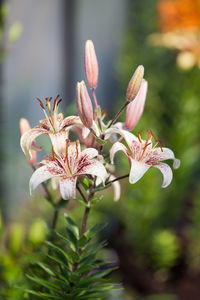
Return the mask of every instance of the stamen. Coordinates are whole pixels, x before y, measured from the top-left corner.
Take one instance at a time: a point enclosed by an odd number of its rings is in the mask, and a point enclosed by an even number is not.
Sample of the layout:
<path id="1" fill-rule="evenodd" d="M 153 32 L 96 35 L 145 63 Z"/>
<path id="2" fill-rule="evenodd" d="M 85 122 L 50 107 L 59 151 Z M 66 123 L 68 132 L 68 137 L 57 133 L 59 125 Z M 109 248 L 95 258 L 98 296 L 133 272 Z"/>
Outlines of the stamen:
<path id="1" fill-rule="evenodd" d="M 140 132 L 137 134 L 136 135 L 140 143 L 142 143 L 140 136 L 141 135 Z"/>
<path id="2" fill-rule="evenodd" d="M 53 160 L 55 160 L 55 153 L 53 145 L 52 147 L 52 152 Z"/>
<path id="3" fill-rule="evenodd" d="M 46 101 L 46 105 L 48 108 L 49 114 L 53 125 L 54 127 L 54 119 L 52 114 L 51 111 L 50 101 L 52 100 L 52 97 L 47 98 L 45 99 Z"/>
<path id="4" fill-rule="evenodd" d="M 45 108 L 42 101 L 38 98 L 37 99 L 36 97 L 37 101 L 39 101 L 40 105 L 43 110 L 45 110 Z"/>
<path id="5" fill-rule="evenodd" d="M 54 101 L 53 110 L 54 111 L 56 107 L 56 104 L 60 96 L 59 94 L 58 94 L 55 99 Z"/>
<path id="6" fill-rule="evenodd" d="M 62 100 L 62 97 L 57 103 L 57 107 L 59 105 Z"/>
<path id="7" fill-rule="evenodd" d="M 160 141 L 156 139 L 156 138 L 152 131 L 150 131 L 152 136 L 156 142 L 159 146 L 162 152 L 163 152 L 162 145 Z"/>
<path id="8" fill-rule="evenodd" d="M 76 145 L 76 160 L 78 158 L 79 152 L 78 148 L 79 144 L 79 141 L 77 140 L 75 141 Z"/>
<path id="9" fill-rule="evenodd" d="M 66 139 L 66 152 L 65 161 L 67 164 L 69 170 L 72 175 L 72 172 L 70 167 L 68 153 L 68 149 L 70 145 L 70 140 L 68 139 Z"/>

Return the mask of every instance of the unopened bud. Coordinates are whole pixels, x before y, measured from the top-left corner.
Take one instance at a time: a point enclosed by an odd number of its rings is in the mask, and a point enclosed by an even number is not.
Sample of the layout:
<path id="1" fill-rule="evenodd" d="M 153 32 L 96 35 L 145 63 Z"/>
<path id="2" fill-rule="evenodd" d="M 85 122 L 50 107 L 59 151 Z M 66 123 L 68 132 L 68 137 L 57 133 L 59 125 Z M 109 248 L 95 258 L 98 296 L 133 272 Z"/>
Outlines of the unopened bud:
<path id="1" fill-rule="evenodd" d="M 85 83 L 84 84 L 84 81 L 77 83 L 76 97 L 76 101 L 77 111 L 80 118 L 84 126 L 85 126 L 88 128 L 90 128 L 93 124 L 93 110 L 92 103 L 89 96 Z"/>
<path id="2" fill-rule="evenodd" d="M 26 132 L 31 129 L 30 125 L 27 119 L 23 118 L 21 118 L 19 123 L 20 135 L 21 136 Z M 35 163 L 36 163 L 37 158 L 37 154 L 35 150 L 31 149 L 30 152 L 31 150 L 31 155 L 32 155 L 30 160 L 27 160 L 31 165 Z M 34 142 L 33 141 L 32 146 L 36 149 L 42 149 Z"/>
<path id="3" fill-rule="evenodd" d="M 135 127 L 139 120 L 143 112 L 146 98 L 148 84 L 146 80 L 143 79 L 139 90 L 135 98 L 136 99 L 129 104 L 128 104 L 126 112 L 126 116 L 125 125 L 126 129 L 131 130 Z"/>
<path id="4" fill-rule="evenodd" d="M 88 83 L 91 89 L 92 88 L 96 88 L 98 81 L 98 64 L 94 46 L 93 42 L 91 40 L 87 40 L 85 46 L 85 71 Z"/>
<path id="5" fill-rule="evenodd" d="M 130 102 L 134 100 L 140 88 L 141 84 L 144 74 L 144 68 L 141 64 L 140 66 L 138 66 L 131 79 L 128 85 L 126 96 L 127 101 L 131 101 Z"/>

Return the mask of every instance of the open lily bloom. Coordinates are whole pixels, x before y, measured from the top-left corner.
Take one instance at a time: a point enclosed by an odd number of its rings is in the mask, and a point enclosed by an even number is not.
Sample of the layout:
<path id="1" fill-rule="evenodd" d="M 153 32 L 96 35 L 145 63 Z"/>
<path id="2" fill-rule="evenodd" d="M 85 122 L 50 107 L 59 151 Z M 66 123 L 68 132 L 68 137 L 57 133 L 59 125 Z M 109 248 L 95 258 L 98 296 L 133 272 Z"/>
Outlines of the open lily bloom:
<path id="1" fill-rule="evenodd" d="M 111 164 L 117 151 L 123 151 L 128 158 L 130 164 L 130 168 L 129 182 L 132 184 L 136 183 L 146 172 L 150 167 L 155 167 L 160 170 L 163 175 L 163 181 L 162 188 L 167 187 L 171 182 L 173 177 L 171 168 L 166 164 L 160 161 L 171 159 L 174 161 L 173 164 L 174 169 L 177 169 L 180 165 L 180 160 L 176 159 L 174 155 L 173 151 L 167 148 L 162 148 L 159 142 L 155 138 L 152 132 L 148 129 L 147 140 L 142 140 L 139 134 L 137 138 L 136 136 L 125 130 L 116 132 L 117 133 L 121 134 L 127 143 L 128 149 L 123 143 L 117 142 L 113 145 L 110 151 Z M 156 146 L 153 146 L 150 136 L 154 138 L 156 142 Z M 156 147 L 158 143 L 160 147 Z"/>
<path id="2" fill-rule="evenodd" d="M 81 152 L 79 142 L 70 143 L 70 141 L 66 139 L 66 149 L 65 153 L 57 154 L 53 151 L 52 155 L 47 155 L 40 164 L 41 165 L 33 174 L 30 180 L 30 194 L 32 195 L 34 190 L 36 189 L 39 184 L 49 179 L 54 177 L 58 178 L 59 182 L 60 192 L 63 199 L 76 198 L 76 186 L 77 176 L 87 174 L 98 177 L 104 182 L 107 176 L 106 170 L 102 163 L 94 158 L 98 156 L 98 150 L 91 148 L 86 149 Z"/>
<path id="3" fill-rule="evenodd" d="M 38 125 L 29 130 L 22 135 L 20 142 L 21 147 L 26 156 L 30 159 L 31 157 L 31 150 L 33 141 L 40 135 L 45 134 L 49 136 L 54 147 L 54 152 L 58 153 L 62 152 L 65 147 L 65 141 L 68 137 L 68 132 L 71 127 L 77 125 L 82 125 L 81 119 L 77 116 L 70 116 L 66 118 L 63 118 L 63 114 L 61 113 L 58 114 L 58 106 L 62 99 L 59 99 L 59 94 L 54 101 L 53 109 L 51 110 L 50 102 L 52 98 L 46 98 L 46 105 L 49 112 L 49 117 L 47 114 L 44 106 L 41 100 L 37 99 L 40 103 L 41 108 L 44 112 L 46 119 L 40 121 L 40 125 Z"/>

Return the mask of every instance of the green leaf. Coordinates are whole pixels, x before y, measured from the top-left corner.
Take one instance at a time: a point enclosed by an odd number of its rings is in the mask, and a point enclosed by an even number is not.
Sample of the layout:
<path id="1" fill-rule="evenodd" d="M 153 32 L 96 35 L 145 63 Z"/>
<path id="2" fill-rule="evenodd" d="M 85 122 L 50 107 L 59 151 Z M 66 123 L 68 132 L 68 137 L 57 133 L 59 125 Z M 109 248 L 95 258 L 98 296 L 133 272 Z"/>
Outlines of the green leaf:
<path id="1" fill-rule="evenodd" d="M 73 242 L 70 242 L 72 241 L 63 235 L 57 232 L 55 233 L 66 242 L 67 242 L 68 246 L 73 250 L 71 251 L 76 251 L 77 248 L 76 245 L 75 246 Z"/>
<path id="2" fill-rule="evenodd" d="M 64 299 L 60 296 L 53 295 L 46 293 L 38 292 L 31 290 L 26 290 L 27 293 L 32 294 L 41 298 L 45 299 L 49 299 L 49 298 L 62 300 Z"/>
<path id="3" fill-rule="evenodd" d="M 56 250 L 64 256 L 68 262 L 73 263 L 72 259 L 70 257 L 64 250 L 59 247 L 48 241 L 45 242 L 45 243 L 52 248 Z"/>
<path id="4" fill-rule="evenodd" d="M 31 280 L 38 284 L 47 288 L 50 290 L 53 290 L 58 292 L 59 291 L 59 287 L 51 282 L 37 277 L 33 277 L 27 274 L 26 276 Z"/>
<path id="5" fill-rule="evenodd" d="M 66 220 L 70 226 L 70 228 L 73 232 L 77 240 L 78 238 L 79 240 L 79 229 L 78 227 L 72 219 L 66 214 L 64 214 L 64 216 Z"/>
<path id="6" fill-rule="evenodd" d="M 78 241 L 75 235 L 71 230 L 72 229 L 67 228 L 66 230 L 67 234 L 67 236 L 69 240 L 74 247 L 74 249 L 72 250 L 76 251 L 77 250 L 78 242 Z"/>
<path id="7" fill-rule="evenodd" d="M 37 262 L 37 266 L 38 265 L 47 273 L 52 276 L 55 276 L 55 274 L 53 270 L 52 271 L 52 266 L 51 268 L 47 265 L 41 262 Z"/>

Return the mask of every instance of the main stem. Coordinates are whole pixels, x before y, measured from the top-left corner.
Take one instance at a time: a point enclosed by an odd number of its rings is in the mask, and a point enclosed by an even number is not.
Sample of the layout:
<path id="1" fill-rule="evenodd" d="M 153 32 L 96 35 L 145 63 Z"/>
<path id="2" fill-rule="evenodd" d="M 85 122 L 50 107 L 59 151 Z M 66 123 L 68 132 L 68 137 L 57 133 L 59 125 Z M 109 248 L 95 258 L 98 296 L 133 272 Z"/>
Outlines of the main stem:
<path id="1" fill-rule="evenodd" d="M 82 237 L 83 236 L 85 232 L 87 227 L 87 223 L 90 210 L 90 207 L 86 207 L 83 218 L 82 226 L 81 231 L 80 237 Z"/>

